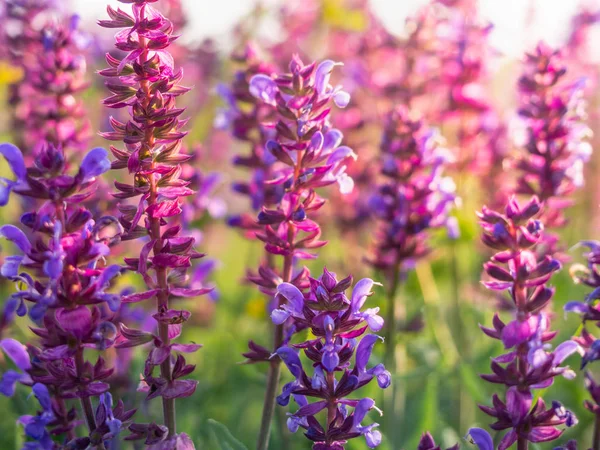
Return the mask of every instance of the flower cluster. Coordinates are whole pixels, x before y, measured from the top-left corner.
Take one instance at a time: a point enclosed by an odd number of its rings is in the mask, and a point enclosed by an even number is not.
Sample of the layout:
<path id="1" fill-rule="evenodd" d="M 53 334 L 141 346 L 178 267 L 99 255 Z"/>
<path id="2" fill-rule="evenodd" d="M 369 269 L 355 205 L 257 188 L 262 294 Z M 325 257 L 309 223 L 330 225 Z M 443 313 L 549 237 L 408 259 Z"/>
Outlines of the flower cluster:
<path id="1" fill-rule="evenodd" d="M 234 158 L 233 164 L 251 170 L 251 178 L 246 182 L 235 182 L 232 186 L 234 191 L 248 197 L 253 211 L 258 211 L 264 206 L 273 206 L 280 202 L 283 194 L 283 187 L 268 183 L 273 178 L 272 169 L 277 160 L 273 154 L 267 150 L 266 143 L 275 137 L 276 132 L 273 127 L 276 111 L 274 107 L 253 96 L 250 90 L 250 81 L 254 75 L 262 74 L 268 76 L 273 76 L 277 72 L 273 66 L 260 60 L 256 50 L 253 46 L 247 45 L 243 52 L 235 52 L 232 59 L 237 63 L 243 64 L 243 68 L 234 74 L 234 78 L 231 86 L 219 85 L 218 89 L 220 94 L 226 102 L 226 108 L 219 113 L 216 125 L 220 128 L 227 128 L 235 139 L 248 144 L 250 152 L 246 155 L 239 155 Z M 243 215 L 231 217 L 229 223 L 234 226 L 239 226 L 248 230 L 256 228 L 255 218 L 243 213 Z"/>
<path id="2" fill-rule="evenodd" d="M 25 26 L 22 33 L 29 33 L 30 37 L 20 36 L 28 42 L 27 57 L 22 57 L 23 80 L 13 86 L 10 101 L 14 108 L 15 131 L 21 148 L 27 149 L 29 158 L 33 157 L 36 147 L 42 142 L 47 142 L 61 148 L 83 151 L 86 147 L 91 134 L 90 126 L 82 101 L 75 96 L 88 87 L 85 79 L 86 63 L 82 50 L 88 40 L 78 29 L 79 17 L 73 16 L 61 20 L 48 21 L 41 29 L 31 30 Z"/>
<path id="3" fill-rule="evenodd" d="M 91 398 L 105 394 L 110 389 L 106 381 L 113 371 L 100 356 L 94 364 L 85 359 L 85 349 L 104 350 L 114 344 L 117 332 L 114 319 L 122 301 L 120 295 L 109 292 L 112 281 L 122 272 L 119 266 L 105 264 L 105 258 L 110 254 L 112 246 L 119 242 L 122 230 L 117 220 L 109 216 L 94 220 L 91 213 L 79 204 L 91 195 L 97 177 L 110 168 L 107 150 L 96 148 L 87 153 L 75 175 L 68 174 L 63 150 L 47 143 L 38 150 L 32 167 L 26 168 L 24 157 L 18 148 L 10 144 L 1 144 L 0 150 L 15 176 L 15 180 L 3 180 L 2 201 L 4 206 L 11 192 L 27 197 L 45 201 L 35 211 L 22 214 L 21 225 L 28 233 L 13 225 L 5 225 L 0 228 L 0 235 L 14 244 L 20 254 L 6 257 L 0 271 L 2 276 L 16 283 L 19 289 L 9 297 L 5 309 L 7 315 L 29 316 L 38 326 L 31 329 L 39 338 L 39 348 L 29 345 L 28 352 L 15 341 L 4 341 L 3 349 L 8 353 L 22 372 L 10 371 L 5 373 L 2 380 L 2 393 L 13 395 L 15 382 L 34 383 L 34 391 L 45 411 L 40 416 L 23 421 L 27 435 L 47 449 L 48 433 L 66 436 L 66 440 L 72 441 L 77 423 L 75 410 L 66 410 L 65 399 L 80 398 L 89 431 L 88 442 L 101 446 L 110 437 L 99 428 L 94 415 Z M 110 433 L 118 433 L 120 427 L 113 427 Z"/>
<path id="4" fill-rule="evenodd" d="M 342 90 L 341 86 L 331 86 L 330 79 L 333 69 L 340 64 L 329 60 L 305 65 L 296 55 L 289 64 L 290 73 L 274 76 L 258 73 L 251 77 L 248 88 L 251 95 L 275 110 L 272 139 L 264 143 L 264 150 L 275 161 L 267 184 L 277 187 L 281 193 L 275 204 L 263 204 L 258 215 L 259 230 L 255 232 L 256 237 L 265 243 L 266 254 L 283 256 L 283 267 L 281 271 L 275 268 L 272 255 L 262 264 L 257 274 L 250 273 L 249 279 L 256 284 L 267 294 L 273 294 L 277 286 L 283 282 L 292 283 L 299 289 L 306 289 L 308 285 L 308 271 L 304 269 L 294 270 L 298 259 L 312 259 L 317 257 L 310 251 L 326 245 L 325 241 L 320 240 L 321 230 L 319 225 L 308 216 L 319 210 L 325 202 L 316 192 L 317 188 L 338 183 L 342 192 L 351 192 L 354 182 L 345 172 L 348 162 L 357 157 L 349 147 L 341 146 L 343 136 L 340 131 L 331 127 L 329 121 L 331 102 L 342 108 L 350 102 L 349 94 Z M 270 360 L 269 379 L 258 446 L 260 450 L 267 449 L 270 425 L 279 375 L 279 358 Z M 267 361 L 271 352 L 250 341 L 250 352 L 245 354 L 250 362 Z M 274 331 L 274 352 L 284 343 L 284 322 L 279 322 Z M 275 296 L 276 307 L 284 307 L 285 297 Z M 294 328 L 287 328 L 288 337 L 294 332 Z"/>
<path id="5" fill-rule="evenodd" d="M 376 333 L 383 327 L 383 319 L 377 315 L 379 308 L 362 309 L 375 283 L 369 279 L 361 280 L 355 285 L 349 300 L 344 293 L 352 284 L 352 276 L 339 281 L 334 274 L 326 269 L 318 279 L 310 278 L 310 289 L 306 295 L 291 283 L 281 283 L 277 288 L 277 296 L 284 297 L 285 302 L 281 308 L 273 311 L 272 318 L 277 325 L 290 318 L 296 330 L 309 329 L 316 338 L 302 343 L 281 347 L 276 351 L 296 380 L 283 387 L 282 393 L 277 399 L 279 404 L 285 406 L 292 395 L 300 408 L 288 418 L 288 427 L 293 433 L 300 427 L 305 429 L 307 438 L 314 442 L 313 450 L 343 450 L 348 440 L 363 435 L 370 449 L 378 446 L 381 441 L 381 434 L 376 430 L 377 424 L 363 425 L 363 420 L 369 411 L 376 408 L 374 400 L 369 398 L 349 398 L 354 392 L 375 378 L 381 388 L 387 388 L 391 382 L 391 376 L 382 363 L 368 369 L 368 364 L 375 343 L 381 338 L 374 334 L 363 335 L 369 328 Z M 296 349 L 302 349 L 313 367 L 313 373 L 310 377 L 304 369 Z M 315 416 L 323 410 L 327 410 L 327 422 L 322 426 Z M 317 401 L 310 403 L 306 397 L 314 397 Z M 348 407 L 353 408 L 352 412 L 347 411 Z"/>
<path id="6" fill-rule="evenodd" d="M 506 402 L 494 393 L 493 406 L 479 405 L 483 411 L 497 420 L 490 427 L 495 430 L 510 430 L 504 436 L 498 448 L 504 450 L 518 441 L 520 449 L 529 442 L 545 442 L 557 439 L 563 432 L 559 425 L 574 426 L 577 422 L 574 415 L 556 401 L 548 408 L 540 396 L 534 404 L 534 389 L 544 389 L 552 385 L 556 376 L 573 377 L 575 373 L 561 363 L 578 348 L 575 341 L 565 341 L 550 352 L 548 343 L 557 335 L 551 329 L 547 310 L 555 291 L 546 285 L 554 273 L 560 269 L 560 263 L 548 255 L 539 260 L 534 252 L 543 240 L 544 224 L 534 218 L 541 212 L 541 204 L 535 196 L 524 205 L 519 205 L 514 198 L 508 202 L 504 215 L 484 207 L 478 215 L 483 229 L 482 242 L 497 253 L 483 266 L 489 278 L 482 283 L 489 289 L 497 291 L 508 291 L 512 302 L 513 316 L 507 324 L 496 314 L 493 320 L 493 328 L 481 327 L 486 335 L 502 342 L 508 352 L 493 359 L 491 364 L 492 374 L 485 374 L 481 377 L 488 382 L 507 386 Z"/>
<path id="7" fill-rule="evenodd" d="M 2 44 L 1 48 L 2 58 L 6 58 L 12 66 L 21 70 L 20 78 L 9 86 L 9 101 L 11 108 L 12 129 L 20 145 L 24 134 L 28 132 L 25 126 L 26 117 L 18 111 L 30 109 L 28 99 L 36 91 L 30 84 L 26 74 L 28 66 L 35 65 L 38 57 L 42 52 L 42 42 L 39 24 L 41 20 L 46 20 L 48 14 L 55 6 L 53 2 L 45 0 L 6 0 L 2 6 L 1 15 L 4 25 L 2 34 L 0 38 Z"/>
<path id="8" fill-rule="evenodd" d="M 584 302 L 578 301 L 570 301 L 565 305 L 564 311 L 581 315 L 583 327 L 579 336 L 573 338 L 580 346 L 583 356 L 581 366 L 582 370 L 590 363 L 600 359 L 600 341 L 586 328 L 587 322 L 600 323 L 600 242 L 594 241 L 584 241 L 580 244 L 590 249 L 585 255 L 587 262 L 586 266 L 579 264 L 574 265 L 570 272 L 576 284 L 583 284 L 594 289 L 586 297 Z M 586 399 L 585 407 L 600 418 L 600 388 L 590 372 L 585 370 L 585 386 L 590 394 L 592 401 Z"/>
<path id="9" fill-rule="evenodd" d="M 446 2 L 446 17 L 438 22 L 438 29 L 445 30 L 449 35 L 448 44 L 438 50 L 442 67 L 440 71 L 442 88 L 447 99 L 446 104 L 441 108 L 439 120 L 445 125 L 456 128 L 456 149 L 455 156 L 458 170 L 468 170 L 482 175 L 486 180 L 485 186 L 491 185 L 490 193 L 499 198 L 498 190 L 503 184 L 498 178 L 502 169 L 503 161 L 508 152 L 506 140 L 500 139 L 504 127 L 485 88 L 489 80 L 488 68 L 493 52 L 489 38 L 492 27 L 491 23 L 483 22 L 478 18 L 476 2 Z M 502 199 L 503 205 L 507 199 Z"/>
<path id="10" fill-rule="evenodd" d="M 310 251 L 326 244 L 319 239 L 321 232 L 319 225 L 309 218 L 309 214 L 318 211 L 325 202 L 316 192 L 318 188 L 339 182 L 341 192 L 350 192 L 354 183 L 345 173 L 347 161 L 357 158 L 351 149 L 340 145 L 343 137 L 339 130 L 331 128 L 328 121 L 332 100 L 340 107 L 345 107 L 349 100 L 348 94 L 341 90 L 341 86 L 332 87 L 329 82 L 331 72 L 337 64 L 331 61 L 304 65 L 297 56 L 290 64 L 291 73 L 273 78 L 263 74 L 257 74 L 251 78 L 249 87 L 251 95 L 277 110 L 276 121 L 273 125 L 275 132 L 273 139 L 266 142 L 265 151 L 276 160 L 277 166 L 272 169 L 271 178 L 267 183 L 278 187 L 281 193 L 276 204 L 263 203 L 258 218 L 258 225 L 262 228 L 255 236 L 265 243 L 266 252 L 273 255 L 282 255 L 286 261 L 281 276 L 272 267 L 264 266 L 250 279 L 271 294 L 281 278 L 286 282 L 294 281 L 299 288 L 306 287 L 305 271 L 301 271 L 294 277 L 293 268 L 295 259 L 312 259 L 316 257 Z"/>
<path id="11" fill-rule="evenodd" d="M 584 139 L 590 135 L 590 129 L 582 122 L 585 117 L 583 94 L 584 81 L 565 82 L 566 68 L 562 62 L 560 54 L 541 43 L 536 48 L 534 52 L 527 55 L 523 73 L 519 80 L 520 100 L 519 115 L 522 121 L 523 132 L 517 140 L 527 153 L 513 162 L 520 175 L 515 193 L 529 196 L 535 195 L 547 205 L 545 213 L 545 223 L 548 228 L 555 228 L 565 226 L 567 220 L 563 210 L 573 203 L 568 197 L 575 189 L 583 185 L 583 166 L 591 154 L 591 145 Z M 552 255 L 555 251 L 556 237 L 549 235 L 543 253 Z"/>
<path id="12" fill-rule="evenodd" d="M 115 196 L 120 199 L 136 198 L 136 204 L 119 204 L 121 223 L 125 230 L 124 239 L 144 238 L 144 244 L 138 257 L 125 258 L 126 268 L 141 274 L 147 286 L 147 291 L 131 294 L 123 300 L 128 303 L 156 299 L 156 311 L 153 316 L 158 326 L 158 334 L 134 330 L 122 326 L 119 341 L 120 348 L 152 343 L 153 347 L 146 361 L 143 378 L 149 398 L 162 397 L 166 432 L 160 432 L 160 439 L 151 439 L 155 425 L 132 425 L 131 430 L 149 443 L 189 441 L 185 434 L 176 435 L 174 399 L 193 395 L 197 381 L 181 378 L 193 372 L 194 366 L 187 364 L 181 352 L 193 352 L 200 346 L 171 343 L 180 335 L 182 326 L 190 317 L 189 311 L 172 309 L 169 301 L 174 298 L 193 298 L 210 292 L 210 288 L 187 288 L 187 272 L 193 261 L 204 256 L 194 250 L 195 238 L 181 235 L 182 199 L 194 194 L 187 179 L 182 178 L 182 164 L 191 158 L 182 151 L 182 138 L 187 134 L 183 129 L 187 121 L 180 118 L 184 110 L 176 107 L 176 98 L 189 90 L 180 84 L 184 73 L 175 68 L 173 59 L 167 49 L 175 39 L 172 23 L 149 4 L 157 0 L 135 0 L 132 6 L 132 14 L 108 6 L 109 20 L 103 20 L 98 23 L 105 28 L 123 28 L 116 35 L 116 47 L 125 53 L 121 60 L 107 53 L 106 58 L 110 67 L 99 73 L 109 79 L 106 84 L 112 95 L 103 102 L 109 108 L 127 108 L 130 116 L 125 123 L 111 117 L 112 131 L 102 134 L 106 139 L 125 143 L 121 148 L 110 146 L 115 159 L 112 165 L 114 169 L 126 168 L 133 177 L 133 183 L 114 182 L 118 192 Z M 160 375 L 156 376 L 155 369 L 160 366 Z M 133 3 L 129 0 L 122 0 L 122 3 Z"/>
<path id="13" fill-rule="evenodd" d="M 79 17 L 73 16 L 61 22 L 48 23 L 42 30 L 40 37 L 42 44 L 36 61 L 26 68 L 25 76 L 33 92 L 24 99 L 17 112 L 23 122 L 25 132 L 22 137 L 24 148 L 33 148 L 41 141 L 49 142 L 61 148 L 84 151 L 92 134 L 83 101 L 75 96 L 89 86 L 85 78 L 86 70 L 86 61 L 82 52 L 87 39 L 78 29 Z"/>
<path id="14" fill-rule="evenodd" d="M 368 260 L 373 266 L 386 272 L 391 280 L 402 268 L 409 267 L 429 252 L 427 244 L 427 231 L 433 228 L 447 226 L 453 227 L 453 221 L 448 214 L 451 207 L 456 200 L 454 183 L 451 178 L 443 176 L 444 166 L 452 159 L 448 152 L 439 145 L 439 139 L 434 130 L 427 128 L 420 119 L 411 116 L 410 112 L 404 107 L 397 107 L 388 117 L 381 145 L 381 172 L 385 179 L 371 201 L 372 210 L 381 223 L 376 235 L 375 254 Z"/>
<path id="15" fill-rule="evenodd" d="M 436 444 L 433 438 L 429 432 L 427 432 L 422 435 L 416 450 L 441 450 L 441 447 Z M 457 444 L 447 449 L 448 450 L 459 450 L 459 445 Z M 484 450 L 493 450 L 493 446 L 489 449 Z M 483 450 L 485 449 L 480 449 Z"/>

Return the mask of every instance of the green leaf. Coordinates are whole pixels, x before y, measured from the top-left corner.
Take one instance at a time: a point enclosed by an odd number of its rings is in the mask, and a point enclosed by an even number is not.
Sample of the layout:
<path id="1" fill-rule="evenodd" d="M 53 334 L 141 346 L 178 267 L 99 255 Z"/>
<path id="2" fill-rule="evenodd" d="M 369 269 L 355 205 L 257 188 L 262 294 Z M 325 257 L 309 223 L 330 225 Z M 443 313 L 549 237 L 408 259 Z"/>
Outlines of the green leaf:
<path id="1" fill-rule="evenodd" d="M 416 420 L 410 424 L 411 430 L 407 431 L 405 437 L 408 442 L 405 448 L 416 448 L 421 436 L 421 433 L 425 430 L 435 430 L 438 421 L 438 417 L 439 379 L 436 373 L 432 371 L 426 379 L 424 388 L 419 391 L 418 398 L 411 399 L 415 407 L 411 409 L 410 414 L 415 416 Z"/>
<path id="2" fill-rule="evenodd" d="M 474 400 L 475 403 L 484 403 L 486 399 L 485 396 L 484 391 L 481 386 L 481 380 L 472 366 L 468 364 L 464 363 L 459 366 L 459 371 L 461 380 L 464 386 Z"/>
<path id="3" fill-rule="evenodd" d="M 212 437 L 220 447 L 221 450 L 248 450 L 246 446 L 245 446 L 233 436 L 226 426 L 212 419 L 209 419 L 208 422 Z"/>

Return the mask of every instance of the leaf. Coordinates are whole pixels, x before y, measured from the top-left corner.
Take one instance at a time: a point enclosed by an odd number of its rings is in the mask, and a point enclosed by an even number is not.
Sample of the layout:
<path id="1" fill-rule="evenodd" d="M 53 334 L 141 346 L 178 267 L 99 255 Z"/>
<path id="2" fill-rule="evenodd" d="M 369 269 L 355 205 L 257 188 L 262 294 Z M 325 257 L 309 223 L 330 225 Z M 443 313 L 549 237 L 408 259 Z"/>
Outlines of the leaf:
<path id="1" fill-rule="evenodd" d="M 477 375 L 477 373 L 471 365 L 465 363 L 459 364 L 459 371 L 461 380 L 465 388 L 469 393 L 476 403 L 485 403 L 486 398 L 485 397 L 484 390 L 481 385 L 481 379 Z"/>
<path id="2" fill-rule="evenodd" d="M 221 450 L 248 450 L 246 446 L 245 446 L 233 436 L 226 426 L 212 419 L 208 419 L 208 422 L 211 434 L 214 439 L 219 445 Z"/>

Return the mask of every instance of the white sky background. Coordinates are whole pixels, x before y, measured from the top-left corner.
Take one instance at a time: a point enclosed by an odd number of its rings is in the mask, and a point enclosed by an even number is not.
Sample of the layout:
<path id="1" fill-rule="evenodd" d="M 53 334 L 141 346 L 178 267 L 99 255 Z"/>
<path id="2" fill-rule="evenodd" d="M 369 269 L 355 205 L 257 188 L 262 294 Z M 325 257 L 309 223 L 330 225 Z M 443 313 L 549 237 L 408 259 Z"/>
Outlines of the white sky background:
<path id="1" fill-rule="evenodd" d="M 494 24 L 495 28 L 491 37 L 493 46 L 508 56 L 517 57 L 541 39 L 554 46 L 560 45 L 564 39 L 569 28 L 570 19 L 577 10 L 579 5 L 585 4 L 600 8 L 600 0 L 479 0 L 480 10 L 483 16 Z M 190 15 L 190 25 L 186 31 L 185 40 L 200 40 L 205 37 L 215 37 L 220 44 L 227 45 L 227 37 L 235 23 L 252 9 L 258 0 L 184 0 L 185 7 Z M 406 18 L 428 0 L 371 0 L 374 9 L 388 27 L 395 32 L 401 32 Z M 106 4 L 125 6 L 114 0 L 72 0 L 74 7 L 86 22 L 105 17 Z M 525 27 L 528 11 L 533 3 L 535 10 L 534 20 L 529 28 Z M 285 1 L 291 2 L 303 0 L 262 0 L 262 4 L 275 6 Z"/>

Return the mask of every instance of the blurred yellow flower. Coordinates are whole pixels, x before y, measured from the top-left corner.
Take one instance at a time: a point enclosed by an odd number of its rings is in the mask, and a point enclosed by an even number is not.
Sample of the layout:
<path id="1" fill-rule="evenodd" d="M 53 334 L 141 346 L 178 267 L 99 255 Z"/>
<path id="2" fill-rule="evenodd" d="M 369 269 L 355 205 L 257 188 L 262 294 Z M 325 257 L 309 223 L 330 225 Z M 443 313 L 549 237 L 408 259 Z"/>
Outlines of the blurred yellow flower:
<path id="1" fill-rule="evenodd" d="M 353 10 L 345 7 L 343 0 L 323 0 L 323 21 L 330 26 L 348 31 L 353 31 L 357 32 L 362 31 L 367 27 L 367 18 L 364 12 L 360 10 Z"/>
<path id="2" fill-rule="evenodd" d="M 21 79 L 23 75 L 22 68 L 14 67 L 9 64 L 5 62 L 0 62 L 0 85 L 4 85 L 11 84 Z"/>
<path id="3" fill-rule="evenodd" d="M 254 298 L 248 301 L 246 308 L 246 312 L 249 316 L 253 318 L 260 319 L 267 317 L 266 311 L 265 298 Z"/>

